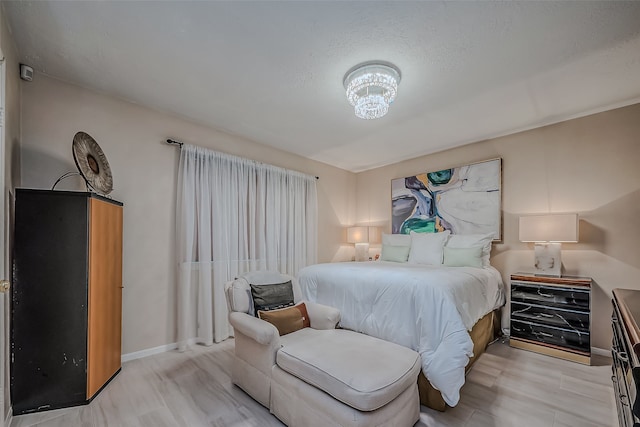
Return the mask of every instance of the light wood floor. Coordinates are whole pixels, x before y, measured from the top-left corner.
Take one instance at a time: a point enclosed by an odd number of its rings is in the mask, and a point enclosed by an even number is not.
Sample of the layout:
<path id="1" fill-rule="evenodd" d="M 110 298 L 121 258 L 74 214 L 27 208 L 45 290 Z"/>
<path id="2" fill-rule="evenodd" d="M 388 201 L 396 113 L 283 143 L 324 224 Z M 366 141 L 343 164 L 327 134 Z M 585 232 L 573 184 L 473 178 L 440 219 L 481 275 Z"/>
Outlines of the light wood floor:
<path id="1" fill-rule="evenodd" d="M 11 427 L 34 426 L 110 426 L 154 426 L 209 426 L 252 427 L 283 426 L 275 417 L 230 382 L 230 369 L 233 352 L 233 339 L 208 348 L 197 347 L 184 353 L 173 351 L 125 363 L 121 373 L 87 406 L 13 417 Z M 489 427 L 612 427 L 617 425 L 611 380 L 610 359 L 596 356 L 595 366 L 585 366 L 513 348 L 499 342 L 490 346 L 486 353 L 481 356 L 467 377 L 467 382 L 463 388 L 459 405 L 442 413 L 422 407 L 420 420 L 415 426 L 424 427 L 456 426 Z"/>

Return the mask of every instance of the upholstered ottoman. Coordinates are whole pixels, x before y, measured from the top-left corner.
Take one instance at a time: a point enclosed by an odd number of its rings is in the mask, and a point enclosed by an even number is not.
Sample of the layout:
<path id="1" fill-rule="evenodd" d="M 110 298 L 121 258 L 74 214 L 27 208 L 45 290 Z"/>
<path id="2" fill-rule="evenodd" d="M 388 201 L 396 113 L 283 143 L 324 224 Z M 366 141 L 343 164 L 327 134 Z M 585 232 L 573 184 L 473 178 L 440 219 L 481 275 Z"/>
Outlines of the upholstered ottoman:
<path id="1" fill-rule="evenodd" d="M 338 329 L 324 330 L 306 328 L 293 334 L 280 337 L 282 346 L 276 354 L 276 365 L 272 367 L 270 406 L 271 412 L 289 426 L 412 426 L 419 418 L 419 399 L 417 387 L 417 377 L 421 368 L 420 356 L 415 351 L 392 343 L 351 331 Z"/>

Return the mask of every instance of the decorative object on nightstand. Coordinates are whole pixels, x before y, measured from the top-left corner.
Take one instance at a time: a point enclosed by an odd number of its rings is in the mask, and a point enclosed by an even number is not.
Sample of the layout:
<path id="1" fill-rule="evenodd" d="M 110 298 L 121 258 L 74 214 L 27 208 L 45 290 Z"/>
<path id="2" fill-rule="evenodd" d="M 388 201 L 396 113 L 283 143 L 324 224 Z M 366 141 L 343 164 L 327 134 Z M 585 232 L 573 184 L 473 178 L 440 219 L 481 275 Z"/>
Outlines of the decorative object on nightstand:
<path id="1" fill-rule="evenodd" d="M 640 329 L 638 325 L 640 321 L 640 290 L 614 289 L 612 302 L 613 306 L 612 321 L 613 334 L 612 351 L 612 379 L 620 427 L 631 427 L 640 425 L 640 397 L 637 392 L 640 381 Z"/>
<path id="2" fill-rule="evenodd" d="M 578 242 L 578 218 L 577 214 L 553 214 L 549 215 L 533 215 L 520 217 L 519 222 L 519 240 L 523 242 L 535 242 L 535 274 L 556 277 L 561 277 L 562 273 L 561 250 L 561 242 Z"/>
<path id="3" fill-rule="evenodd" d="M 511 346 L 585 364 L 591 364 L 590 320 L 591 304 L 590 296 L 592 279 L 588 277 L 567 276 L 559 278 L 537 276 L 529 273 L 516 273 L 511 276 L 511 309 L 510 342 Z"/>
<path id="4" fill-rule="evenodd" d="M 355 261 L 367 261 L 369 258 L 368 254 L 369 250 L 369 243 L 376 243 L 380 241 L 380 233 L 378 227 L 370 226 L 355 226 L 347 228 L 347 243 L 355 243 Z"/>

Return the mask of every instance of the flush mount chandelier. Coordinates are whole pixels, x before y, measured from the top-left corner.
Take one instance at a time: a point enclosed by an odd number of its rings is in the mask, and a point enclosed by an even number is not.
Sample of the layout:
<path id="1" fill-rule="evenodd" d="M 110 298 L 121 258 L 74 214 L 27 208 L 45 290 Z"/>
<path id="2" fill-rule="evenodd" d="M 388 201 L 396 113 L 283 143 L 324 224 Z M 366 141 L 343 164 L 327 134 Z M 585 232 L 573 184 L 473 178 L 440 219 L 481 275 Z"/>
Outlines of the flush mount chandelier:
<path id="1" fill-rule="evenodd" d="M 394 65 L 386 62 L 378 61 L 373 61 L 360 64 L 349 70 L 345 75 L 343 83 L 346 90 L 346 95 L 349 101 L 354 107 L 356 116 L 363 119 L 374 119 L 382 117 L 387 114 L 390 105 L 394 100 L 397 94 L 397 90 L 401 75 L 399 69 Z"/>

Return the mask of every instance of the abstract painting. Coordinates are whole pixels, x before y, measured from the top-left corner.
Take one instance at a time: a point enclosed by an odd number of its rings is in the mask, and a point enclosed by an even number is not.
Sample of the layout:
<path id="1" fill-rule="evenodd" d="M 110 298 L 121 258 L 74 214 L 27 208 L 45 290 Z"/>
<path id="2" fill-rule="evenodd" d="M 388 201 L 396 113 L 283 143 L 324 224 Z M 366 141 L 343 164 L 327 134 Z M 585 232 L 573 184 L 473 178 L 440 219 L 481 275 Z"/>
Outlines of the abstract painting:
<path id="1" fill-rule="evenodd" d="M 432 233 L 450 230 L 452 234 L 481 234 L 494 233 L 494 240 L 502 240 L 501 181 L 502 159 L 494 159 L 463 166 L 396 179 L 391 181 L 392 205 L 392 234 L 408 234 L 412 231 Z"/>

